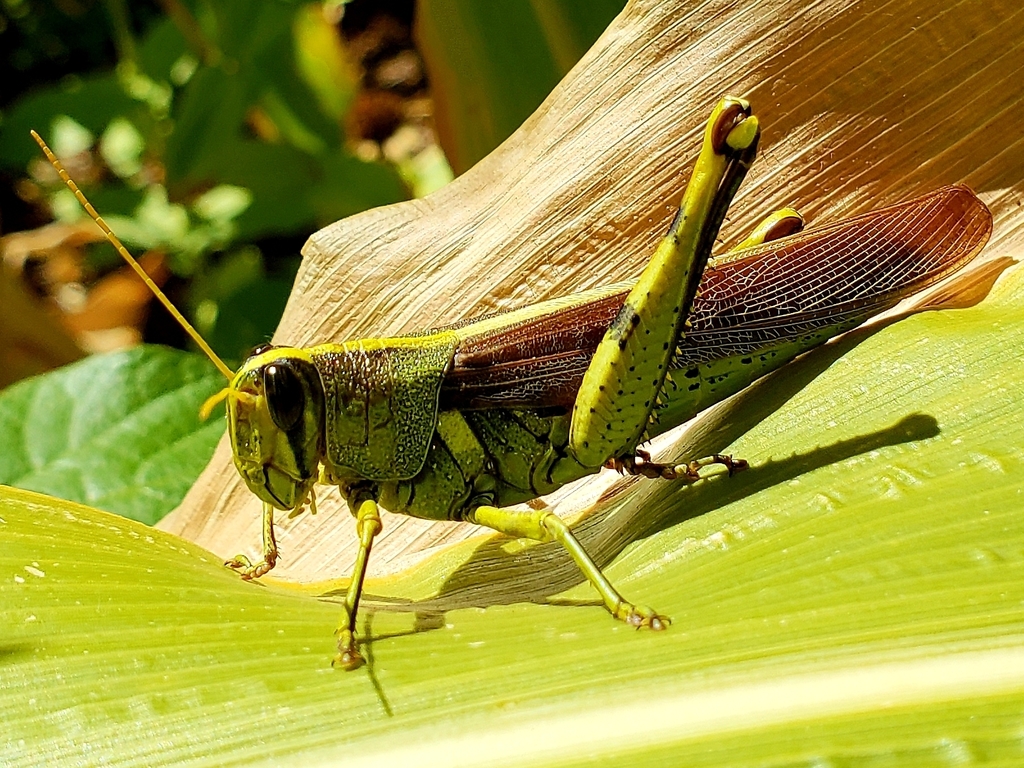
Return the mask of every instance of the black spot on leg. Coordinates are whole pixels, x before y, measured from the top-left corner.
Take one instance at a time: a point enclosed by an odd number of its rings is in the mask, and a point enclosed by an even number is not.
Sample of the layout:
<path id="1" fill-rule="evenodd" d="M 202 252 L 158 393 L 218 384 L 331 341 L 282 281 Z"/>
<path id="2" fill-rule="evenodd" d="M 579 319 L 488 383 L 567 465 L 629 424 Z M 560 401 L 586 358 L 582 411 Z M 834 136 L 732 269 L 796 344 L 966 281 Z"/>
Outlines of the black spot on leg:
<path id="1" fill-rule="evenodd" d="M 682 220 L 683 214 L 682 206 L 677 211 L 668 230 L 667 236 L 675 237 L 677 228 Z"/>
<path id="2" fill-rule="evenodd" d="M 634 330 L 640 323 L 640 317 L 636 310 L 628 302 L 623 304 L 615 318 L 609 327 L 610 338 L 617 340 L 620 350 L 625 350 L 628 339 Z"/>

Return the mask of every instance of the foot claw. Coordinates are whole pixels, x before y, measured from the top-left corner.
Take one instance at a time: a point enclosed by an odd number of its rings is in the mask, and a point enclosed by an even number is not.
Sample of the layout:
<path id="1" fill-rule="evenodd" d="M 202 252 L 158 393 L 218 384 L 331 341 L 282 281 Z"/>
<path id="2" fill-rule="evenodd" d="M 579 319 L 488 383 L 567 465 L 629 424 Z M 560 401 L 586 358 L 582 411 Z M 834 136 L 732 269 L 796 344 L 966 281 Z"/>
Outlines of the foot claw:
<path id="1" fill-rule="evenodd" d="M 665 629 L 672 623 L 668 617 L 659 614 L 649 607 L 629 604 L 621 604 L 617 617 L 637 629 L 648 628 L 654 631 L 660 631 Z"/>
<path id="2" fill-rule="evenodd" d="M 332 667 L 350 671 L 357 669 L 365 663 L 364 658 L 354 649 L 350 649 L 341 651 L 332 659 Z"/>
<path id="3" fill-rule="evenodd" d="M 728 459 L 727 467 L 729 476 L 741 471 L 746 470 L 749 466 L 748 462 L 742 458 L 733 460 L 731 456 L 726 458 Z"/>
<path id="4" fill-rule="evenodd" d="M 356 648 L 356 643 L 355 638 L 351 630 L 347 629 L 339 629 L 336 633 L 338 640 L 338 654 L 332 659 L 332 667 L 339 668 L 349 671 L 356 669 L 366 662 Z"/>
<path id="5" fill-rule="evenodd" d="M 234 558 L 225 562 L 226 566 L 236 571 L 243 580 L 250 580 L 261 577 L 270 571 L 274 566 L 274 562 L 263 560 L 254 564 L 244 555 L 239 555 Z"/>
<path id="6" fill-rule="evenodd" d="M 744 459 L 733 459 L 730 455 L 716 454 L 708 458 L 695 460 L 684 464 L 667 464 L 652 462 L 649 454 L 637 448 L 634 456 L 629 456 L 610 459 L 603 465 L 622 474 L 638 475 L 654 479 L 659 478 L 669 480 L 683 480 L 687 482 L 695 482 L 702 479 L 700 471 L 703 467 L 713 464 L 724 465 L 730 476 L 749 467 Z"/>
<path id="7" fill-rule="evenodd" d="M 717 464 L 724 466 L 727 470 L 728 476 L 744 470 L 748 468 L 748 462 L 742 458 L 734 459 L 731 455 L 719 454 L 715 454 L 707 458 L 696 460 L 689 463 L 687 473 L 691 479 L 700 479 L 699 471 L 702 467 Z"/>

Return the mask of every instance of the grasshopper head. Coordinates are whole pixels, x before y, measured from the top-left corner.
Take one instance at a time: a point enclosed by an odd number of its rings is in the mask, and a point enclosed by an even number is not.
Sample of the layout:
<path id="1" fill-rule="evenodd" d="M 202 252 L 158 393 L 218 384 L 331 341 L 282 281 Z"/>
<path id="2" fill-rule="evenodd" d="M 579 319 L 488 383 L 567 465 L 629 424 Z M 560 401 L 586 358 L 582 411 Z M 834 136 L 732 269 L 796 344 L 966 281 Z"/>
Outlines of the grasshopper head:
<path id="1" fill-rule="evenodd" d="M 307 352 L 292 348 L 263 348 L 252 354 L 237 373 L 233 373 L 153 281 L 90 204 L 44 141 L 33 130 L 32 135 L 62 179 L 119 253 L 184 329 L 230 382 L 227 388 L 207 400 L 200 412 L 206 415 L 221 400 L 227 400 L 228 427 L 236 466 L 249 488 L 263 501 L 283 509 L 294 509 L 305 501 L 316 479 L 323 451 L 324 389 L 320 375 Z"/>
<path id="2" fill-rule="evenodd" d="M 293 510 L 303 503 L 316 479 L 323 450 L 324 390 L 320 375 L 308 353 L 301 349 L 269 346 L 257 349 L 243 364 L 231 382 L 227 394 L 227 418 L 235 465 L 248 487 L 262 500 L 280 509 Z"/>

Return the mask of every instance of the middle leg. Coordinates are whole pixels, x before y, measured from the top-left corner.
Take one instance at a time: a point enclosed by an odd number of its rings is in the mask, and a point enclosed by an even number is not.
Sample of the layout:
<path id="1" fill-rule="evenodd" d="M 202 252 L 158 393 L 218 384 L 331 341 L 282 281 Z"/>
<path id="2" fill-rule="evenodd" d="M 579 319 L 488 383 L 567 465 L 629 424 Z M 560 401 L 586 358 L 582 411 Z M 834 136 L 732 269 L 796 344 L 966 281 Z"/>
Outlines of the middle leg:
<path id="1" fill-rule="evenodd" d="M 489 506 L 481 506 L 471 511 L 466 517 L 466 521 L 482 525 L 515 538 L 526 538 L 542 542 L 557 541 L 563 546 L 586 577 L 599 593 L 606 607 L 614 617 L 638 628 L 647 627 L 656 630 L 664 629 L 670 622 L 668 618 L 658 614 L 649 607 L 635 604 L 624 599 L 585 550 L 564 521 L 548 509 L 524 512 Z"/>

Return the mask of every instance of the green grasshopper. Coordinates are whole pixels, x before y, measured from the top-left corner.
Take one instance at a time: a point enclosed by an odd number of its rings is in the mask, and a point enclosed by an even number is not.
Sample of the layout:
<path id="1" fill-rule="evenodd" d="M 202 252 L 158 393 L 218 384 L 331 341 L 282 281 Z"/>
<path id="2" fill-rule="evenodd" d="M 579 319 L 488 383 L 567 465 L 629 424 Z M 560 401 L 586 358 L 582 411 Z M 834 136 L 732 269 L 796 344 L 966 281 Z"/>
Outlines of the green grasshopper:
<path id="1" fill-rule="evenodd" d="M 235 465 L 248 487 L 263 501 L 263 557 L 255 564 L 242 555 L 226 563 L 248 580 L 272 570 L 278 557 L 273 524 L 274 512 L 314 505 L 314 483 L 337 485 L 355 517 L 359 548 L 338 629 L 335 665 L 349 670 L 363 663 L 356 644 L 355 620 L 369 553 L 381 526 L 378 507 L 426 519 L 470 521 L 513 537 L 561 542 L 615 618 L 639 628 L 663 629 L 670 621 L 650 608 L 624 600 L 561 519 L 548 509 L 523 511 L 509 506 L 536 498 L 605 467 L 652 478 L 696 480 L 707 464 L 742 470 L 746 462 L 719 455 L 680 464 L 659 464 L 638 448 L 645 440 L 682 422 L 799 355 L 960 269 L 982 249 L 991 231 L 990 211 L 965 187 L 947 187 L 913 200 L 802 234 L 800 216 L 788 208 L 767 219 L 741 247 L 713 261 L 710 253 L 726 212 L 756 154 L 761 129 L 746 100 L 725 97 L 713 110 L 704 133 L 703 146 L 674 221 L 639 279 L 409 336 L 323 344 L 307 348 L 265 346 L 254 351 L 237 372 L 231 372 L 156 288 L 80 192 L 40 138 L 35 139 L 100 228 L 225 375 L 230 384 L 204 406 L 204 413 L 224 399 Z"/>

